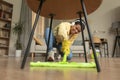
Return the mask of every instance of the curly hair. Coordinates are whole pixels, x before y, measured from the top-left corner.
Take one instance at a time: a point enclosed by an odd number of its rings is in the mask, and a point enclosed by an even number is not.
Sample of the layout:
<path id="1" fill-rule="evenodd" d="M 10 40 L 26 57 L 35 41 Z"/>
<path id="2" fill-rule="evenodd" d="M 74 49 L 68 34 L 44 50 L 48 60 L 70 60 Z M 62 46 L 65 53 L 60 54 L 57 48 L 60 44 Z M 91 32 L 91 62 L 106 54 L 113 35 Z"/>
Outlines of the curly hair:
<path id="1" fill-rule="evenodd" d="M 81 26 L 83 29 L 84 30 L 86 25 L 84 20 L 81 19 L 81 22 L 80 19 L 76 19 L 74 22 L 74 25 L 81 25 Z M 82 21 L 82 25 L 81 23 Z"/>

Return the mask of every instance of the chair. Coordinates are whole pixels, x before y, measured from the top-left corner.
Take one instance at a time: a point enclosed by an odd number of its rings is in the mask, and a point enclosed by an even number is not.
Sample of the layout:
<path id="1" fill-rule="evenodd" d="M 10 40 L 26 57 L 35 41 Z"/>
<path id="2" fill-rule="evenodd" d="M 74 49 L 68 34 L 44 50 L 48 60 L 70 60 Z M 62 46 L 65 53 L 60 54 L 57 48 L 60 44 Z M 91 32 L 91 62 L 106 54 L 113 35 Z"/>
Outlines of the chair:
<path id="1" fill-rule="evenodd" d="M 107 39 L 103 38 L 101 38 L 101 43 L 104 48 L 103 47 L 104 53 L 104 57 L 107 57 L 105 56 L 109 57 L 109 55 L 108 44 Z"/>
<path id="2" fill-rule="evenodd" d="M 93 36 L 93 41 L 96 51 L 98 49 L 101 57 L 102 57 L 101 48 L 101 41 L 99 37 L 95 36 Z"/>

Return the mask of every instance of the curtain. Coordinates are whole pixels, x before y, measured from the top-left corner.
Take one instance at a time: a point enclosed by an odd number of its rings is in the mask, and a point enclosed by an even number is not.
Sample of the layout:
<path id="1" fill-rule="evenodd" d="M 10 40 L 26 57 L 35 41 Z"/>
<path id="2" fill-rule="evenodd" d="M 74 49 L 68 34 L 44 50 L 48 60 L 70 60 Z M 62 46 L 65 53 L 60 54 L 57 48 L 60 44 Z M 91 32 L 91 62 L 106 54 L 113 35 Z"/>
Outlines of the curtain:
<path id="1" fill-rule="evenodd" d="M 32 12 L 29 8 L 27 4 L 26 0 L 22 0 L 21 10 L 20 21 L 21 22 L 23 23 L 24 27 L 23 26 L 23 31 L 21 37 L 22 48 L 23 52 L 24 52 L 27 46 L 28 42 L 28 41 L 32 27 Z"/>

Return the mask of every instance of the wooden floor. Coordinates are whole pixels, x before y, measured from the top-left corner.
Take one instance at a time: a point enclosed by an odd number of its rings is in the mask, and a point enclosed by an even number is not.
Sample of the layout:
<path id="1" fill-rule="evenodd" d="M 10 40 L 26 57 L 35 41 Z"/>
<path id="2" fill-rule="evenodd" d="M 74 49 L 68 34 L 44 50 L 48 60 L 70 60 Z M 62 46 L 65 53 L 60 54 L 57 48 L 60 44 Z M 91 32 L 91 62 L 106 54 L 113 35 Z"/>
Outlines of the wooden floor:
<path id="1" fill-rule="evenodd" d="M 27 62 L 24 69 L 22 71 L 20 68 L 21 63 L 21 59 L 20 58 L 8 57 L 0 57 L 0 80 L 120 80 L 120 58 L 102 58 L 98 59 L 100 63 L 101 68 L 101 72 L 98 73 L 96 70 L 96 68 L 89 69 L 85 69 L 81 68 L 83 69 L 69 68 L 56 68 L 58 69 L 52 68 L 30 68 L 29 66 L 29 62 L 32 60 L 29 58 L 28 57 Z M 77 57 L 72 59 L 74 60 L 72 61 L 81 61 L 82 63 L 82 59 L 81 59 Z M 37 61 L 38 59 L 40 60 L 39 56 L 38 58 L 34 59 Z"/>

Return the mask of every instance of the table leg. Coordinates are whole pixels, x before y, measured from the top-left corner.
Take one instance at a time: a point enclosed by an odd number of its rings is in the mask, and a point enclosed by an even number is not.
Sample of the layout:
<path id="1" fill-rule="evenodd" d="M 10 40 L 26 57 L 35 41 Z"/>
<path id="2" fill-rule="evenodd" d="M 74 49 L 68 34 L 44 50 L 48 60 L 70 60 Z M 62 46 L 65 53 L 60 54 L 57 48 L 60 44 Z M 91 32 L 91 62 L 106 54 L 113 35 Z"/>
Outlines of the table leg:
<path id="1" fill-rule="evenodd" d="M 84 50 L 85 60 L 85 62 L 89 62 L 87 60 L 87 56 L 85 43 L 84 35 L 83 28 L 80 29 L 82 29 L 82 38 Z M 80 19 L 80 23 L 82 24 L 82 12 L 78 12 L 79 17 Z M 81 28 L 82 27 L 85 25 L 81 25 Z"/>
<path id="2" fill-rule="evenodd" d="M 92 36 L 91 38 L 91 34 L 87 20 L 87 14 L 84 2 L 83 0 L 80 0 L 83 12 L 85 18 L 87 30 L 88 30 L 88 33 L 91 44 L 94 56 L 95 64 L 96 62 L 97 72 L 98 72 L 102 71 L 100 70 L 100 66 L 96 55 L 95 47 L 93 43 Z"/>
<path id="3" fill-rule="evenodd" d="M 38 21 L 41 10 L 43 2 L 45 1 L 43 0 L 41 0 L 38 8 L 36 18 L 32 29 L 30 35 L 29 39 L 26 50 L 25 51 L 24 55 L 21 66 L 21 69 L 23 69 L 25 65 L 26 61 L 28 55 L 30 50 L 31 44 L 33 37 L 36 26 Z"/>
<path id="4" fill-rule="evenodd" d="M 50 39 L 52 27 L 53 18 L 54 14 L 50 14 L 51 19 L 50 24 L 50 28 L 49 32 L 48 41 L 46 53 L 45 61 L 47 61 L 48 51 L 48 50 Z"/>

